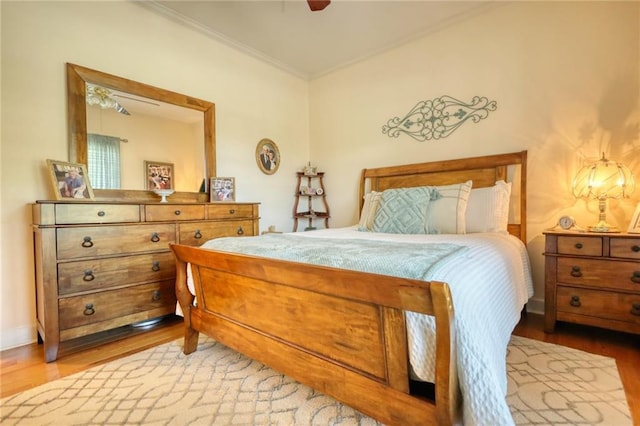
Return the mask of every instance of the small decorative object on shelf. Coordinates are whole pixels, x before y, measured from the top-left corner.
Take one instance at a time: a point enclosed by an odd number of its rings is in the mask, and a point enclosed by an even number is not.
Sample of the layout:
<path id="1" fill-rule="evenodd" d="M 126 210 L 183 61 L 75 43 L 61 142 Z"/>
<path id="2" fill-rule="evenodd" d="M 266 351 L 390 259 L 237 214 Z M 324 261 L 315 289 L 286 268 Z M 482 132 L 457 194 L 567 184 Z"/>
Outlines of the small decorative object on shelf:
<path id="1" fill-rule="evenodd" d="M 171 195 L 175 192 L 173 189 L 155 189 L 154 192 L 158 195 L 162 197 L 160 202 L 163 203 L 167 203 L 167 197 Z"/>
<path id="2" fill-rule="evenodd" d="M 314 220 L 323 219 L 325 228 L 329 227 L 328 221 L 330 217 L 328 204 L 326 200 L 325 192 L 323 184 L 324 172 L 317 172 L 317 167 L 309 165 L 304 167 L 302 172 L 297 172 L 297 182 L 295 196 L 295 202 L 293 208 L 293 215 L 294 221 L 293 230 L 295 233 L 298 229 L 298 219 L 307 219 L 307 226 L 303 229 L 306 231 L 318 229 L 314 224 Z M 323 210 L 316 210 L 320 207 Z"/>
<path id="3" fill-rule="evenodd" d="M 313 176 L 317 175 L 317 167 L 315 166 L 311 166 L 311 165 L 310 161 L 304 168 L 304 175 L 307 176 Z"/>

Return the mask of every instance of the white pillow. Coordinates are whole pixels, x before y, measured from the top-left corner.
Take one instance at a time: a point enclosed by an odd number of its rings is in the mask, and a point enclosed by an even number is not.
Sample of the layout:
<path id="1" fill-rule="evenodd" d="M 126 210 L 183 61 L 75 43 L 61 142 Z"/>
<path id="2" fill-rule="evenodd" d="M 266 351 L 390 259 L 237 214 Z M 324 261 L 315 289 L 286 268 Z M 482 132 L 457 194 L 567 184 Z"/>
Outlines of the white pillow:
<path id="1" fill-rule="evenodd" d="M 509 218 L 509 212 L 511 188 L 511 182 L 507 183 L 502 180 L 497 182 L 491 187 L 472 189 L 467 203 L 466 224 L 466 233 L 497 232 L 507 231 L 507 227 Z"/>
<path id="2" fill-rule="evenodd" d="M 373 228 L 373 224 L 378 207 L 380 198 L 382 194 L 382 192 L 371 191 L 364 196 L 364 201 L 363 206 L 360 217 L 359 222 L 358 231 L 371 231 Z"/>
<path id="3" fill-rule="evenodd" d="M 467 229 L 466 224 L 466 218 L 467 204 L 472 185 L 472 180 L 463 183 L 440 186 L 435 186 L 442 197 L 430 204 L 430 209 L 427 226 L 427 233 L 433 234 L 437 233 L 442 234 L 465 234 Z"/>

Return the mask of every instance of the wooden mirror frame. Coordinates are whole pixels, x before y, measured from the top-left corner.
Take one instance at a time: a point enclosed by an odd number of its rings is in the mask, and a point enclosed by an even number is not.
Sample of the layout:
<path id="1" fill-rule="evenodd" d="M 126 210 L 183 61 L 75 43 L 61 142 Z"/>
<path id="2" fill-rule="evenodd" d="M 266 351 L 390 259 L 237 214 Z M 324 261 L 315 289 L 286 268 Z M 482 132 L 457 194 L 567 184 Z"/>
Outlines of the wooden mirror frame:
<path id="1" fill-rule="evenodd" d="M 86 83 L 90 83 L 139 96 L 204 112 L 204 160 L 205 172 L 204 181 L 209 182 L 210 178 L 216 176 L 215 106 L 213 103 L 134 81 L 73 64 L 67 62 L 67 90 L 69 141 L 69 161 L 87 165 L 87 140 Z M 96 199 L 111 200 L 128 199 L 143 200 L 157 200 L 157 196 L 150 191 L 122 189 L 94 189 Z M 193 192 L 176 192 L 172 197 L 172 201 L 181 202 L 208 202 L 208 192 L 203 193 Z"/>

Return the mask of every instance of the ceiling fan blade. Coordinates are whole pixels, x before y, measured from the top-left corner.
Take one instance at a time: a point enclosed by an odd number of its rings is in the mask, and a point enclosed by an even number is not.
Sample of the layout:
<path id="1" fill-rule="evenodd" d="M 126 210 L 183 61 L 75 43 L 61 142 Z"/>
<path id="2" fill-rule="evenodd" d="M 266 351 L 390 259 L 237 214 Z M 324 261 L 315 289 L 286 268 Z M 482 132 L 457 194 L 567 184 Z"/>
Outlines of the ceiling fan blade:
<path id="1" fill-rule="evenodd" d="M 307 2 L 312 12 L 313 11 L 320 11 L 326 8 L 331 2 L 330 0 L 307 0 Z"/>

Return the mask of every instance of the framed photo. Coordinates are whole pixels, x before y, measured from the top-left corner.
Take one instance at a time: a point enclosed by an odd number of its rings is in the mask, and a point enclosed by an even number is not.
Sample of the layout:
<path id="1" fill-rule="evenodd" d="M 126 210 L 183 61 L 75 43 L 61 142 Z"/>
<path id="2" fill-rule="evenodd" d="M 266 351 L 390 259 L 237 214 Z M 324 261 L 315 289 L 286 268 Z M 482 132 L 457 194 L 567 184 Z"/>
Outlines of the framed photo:
<path id="1" fill-rule="evenodd" d="M 145 188 L 148 190 L 165 189 L 174 189 L 174 163 L 169 163 L 145 160 L 144 163 Z"/>
<path id="2" fill-rule="evenodd" d="M 264 138 L 266 139 L 261 139 L 256 148 L 256 159 L 258 166 L 263 173 L 270 175 L 275 173 L 279 168 L 281 157 L 276 144 L 272 140 Z"/>
<path id="3" fill-rule="evenodd" d="M 630 233 L 640 233 L 640 204 L 638 204 L 630 222 L 629 227 L 627 232 Z"/>
<path id="4" fill-rule="evenodd" d="M 65 162 L 47 159 L 47 162 L 56 200 L 71 200 L 94 199 L 94 195 L 88 176 L 86 165 L 82 164 Z"/>
<path id="5" fill-rule="evenodd" d="M 235 178 L 231 177 L 213 177 L 210 181 L 210 201 L 212 202 L 235 201 Z"/>

